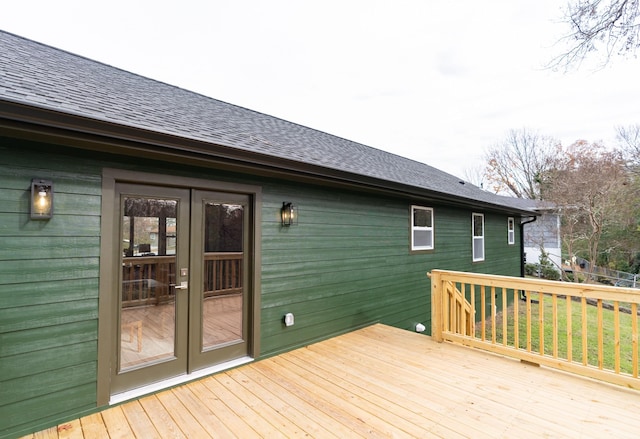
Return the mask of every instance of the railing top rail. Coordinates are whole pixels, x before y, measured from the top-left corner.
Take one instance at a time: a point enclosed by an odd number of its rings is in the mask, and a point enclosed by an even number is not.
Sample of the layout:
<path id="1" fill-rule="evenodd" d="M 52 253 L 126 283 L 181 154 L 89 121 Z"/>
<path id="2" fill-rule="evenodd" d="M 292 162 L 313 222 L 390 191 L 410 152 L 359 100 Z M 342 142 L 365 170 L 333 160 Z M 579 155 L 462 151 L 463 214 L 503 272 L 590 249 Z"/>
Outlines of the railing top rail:
<path id="1" fill-rule="evenodd" d="M 640 304 L 640 290 L 630 288 L 593 284 L 555 281 L 527 278 L 517 278 L 506 276 L 443 270 L 432 270 L 428 275 L 433 278 L 433 275 L 438 275 L 442 281 L 460 282 L 482 286 L 497 287 L 541 293 L 563 295 L 572 297 L 608 300 Z"/>
<path id="2" fill-rule="evenodd" d="M 204 253 L 204 260 L 231 260 L 242 259 L 243 253 L 241 252 L 208 252 Z"/>
<path id="3" fill-rule="evenodd" d="M 137 256 L 123 257 L 123 263 L 132 263 L 134 262 L 138 264 L 146 264 L 164 262 L 164 263 L 169 262 L 175 260 L 175 255 L 161 256 Z"/>

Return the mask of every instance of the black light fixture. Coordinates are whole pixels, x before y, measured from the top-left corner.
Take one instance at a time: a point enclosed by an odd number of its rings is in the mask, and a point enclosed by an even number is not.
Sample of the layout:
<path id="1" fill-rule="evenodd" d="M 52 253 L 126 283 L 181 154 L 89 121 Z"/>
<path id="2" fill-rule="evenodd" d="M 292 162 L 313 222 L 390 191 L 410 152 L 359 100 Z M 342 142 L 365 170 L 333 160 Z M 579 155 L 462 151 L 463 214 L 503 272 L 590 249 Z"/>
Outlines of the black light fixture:
<path id="1" fill-rule="evenodd" d="M 283 202 L 281 210 L 281 218 L 282 226 L 286 226 L 297 225 L 297 221 L 298 217 L 297 212 L 297 208 L 290 202 Z"/>
<path id="2" fill-rule="evenodd" d="M 30 218 L 38 220 L 41 219 L 50 219 L 53 215 L 53 184 L 51 180 L 32 179 L 31 186 L 31 195 Z"/>

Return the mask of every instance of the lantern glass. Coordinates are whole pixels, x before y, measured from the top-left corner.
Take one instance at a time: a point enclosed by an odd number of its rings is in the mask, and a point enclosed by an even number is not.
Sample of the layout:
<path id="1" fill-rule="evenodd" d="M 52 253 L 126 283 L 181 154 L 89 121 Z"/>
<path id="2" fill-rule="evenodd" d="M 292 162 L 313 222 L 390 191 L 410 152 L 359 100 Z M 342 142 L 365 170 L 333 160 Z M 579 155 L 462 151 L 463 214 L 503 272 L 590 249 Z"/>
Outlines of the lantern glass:
<path id="1" fill-rule="evenodd" d="M 53 185 L 50 180 L 33 179 L 31 183 L 31 198 L 30 215 L 31 219 L 48 219 L 52 218 L 53 212 Z"/>
<path id="2" fill-rule="evenodd" d="M 281 209 L 281 218 L 282 226 L 286 226 L 297 225 L 297 218 L 298 218 L 296 206 L 289 202 L 283 202 L 283 205 Z"/>

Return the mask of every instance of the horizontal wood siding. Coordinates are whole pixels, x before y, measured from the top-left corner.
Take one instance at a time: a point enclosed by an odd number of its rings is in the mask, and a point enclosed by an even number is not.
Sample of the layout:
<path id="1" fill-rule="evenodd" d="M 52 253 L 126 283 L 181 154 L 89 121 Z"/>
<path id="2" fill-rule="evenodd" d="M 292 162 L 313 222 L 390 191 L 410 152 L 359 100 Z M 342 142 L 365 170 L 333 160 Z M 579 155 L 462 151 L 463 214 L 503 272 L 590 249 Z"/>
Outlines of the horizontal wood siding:
<path id="1" fill-rule="evenodd" d="M 521 244 L 520 229 L 518 225 L 519 218 L 515 218 L 515 240 L 514 244 L 508 245 L 508 223 L 507 216 L 487 213 L 485 211 L 485 246 L 486 258 L 485 263 L 480 265 L 474 272 L 512 276 L 519 276 L 521 267 Z"/>
<path id="2" fill-rule="evenodd" d="M 438 208 L 435 214 L 436 220 L 436 252 L 438 256 L 435 264 L 429 264 L 429 269 L 440 269 L 512 276 L 519 276 L 521 267 L 520 228 L 516 225 L 515 231 L 515 244 L 508 245 L 508 215 L 493 214 L 485 211 L 444 208 Z M 472 213 L 484 213 L 485 229 L 485 261 L 472 262 Z M 497 294 L 495 306 L 502 307 L 502 295 Z M 481 311 L 480 295 L 476 295 L 476 310 Z M 485 302 L 485 314 L 490 313 L 491 301 Z M 429 316 L 428 332 L 431 327 L 431 321 Z M 466 297 L 470 299 L 470 291 Z"/>
<path id="3" fill-rule="evenodd" d="M 0 437 L 11 437 L 20 432 L 86 411 L 96 406 L 97 329 L 101 169 L 99 164 L 89 160 L 80 160 L 41 151 L 26 152 L 21 144 L 0 137 L 0 311 Z M 33 221 L 29 219 L 30 185 L 32 178 L 51 179 L 54 183 L 54 217 L 48 221 Z"/>
<path id="4" fill-rule="evenodd" d="M 261 284 L 260 337 L 261 357 L 269 356 L 375 322 L 412 330 L 418 322 L 430 329 L 430 282 L 425 273 L 435 268 L 512 275 L 520 274 L 519 244 L 507 246 L 507 217 L 485 212 L 485 262 L 473 263 L 471 253 L 471 210 L 432 205 L 415 200 L 384 197 L 318 186 L 291 183 L 258 177 L 164 163 L 142 162 L 107 157 L 91 158 L 58 146 L 28 144 L 0 138 L 0 357 L 0 438 L 35 429 L 96 409 L 96 389 L 101 181 L 102 167 L 110 167 L 262 186 Z M 434 208 L 434 251 L 410 252 L 410 210 L 412 203 Z M 29 221 L 29 190 L 31 178 L 46 178 L 54 181 L 55 199 L 54 217 L 49 221 Z M 282 227 L 279 218 L 283 200 L 298 205 L 298 226 Z M 295 313 L 295 326 L 285 327 L 282 317 L 289 312 Z"/>
<path id="5" fill-rule="evenodd" d="M 430 331 L 430 283 L 425 274 L 435 268 L 518 275 L 520 268 L 519 245 L 507 245 L 507 216 L 485 214 L 485 262 L 473 263 L 471 252 L 471 211 L 421 203 L 410 200 L 377 197 L 333 190 L 299 186 L 295 188 L 270 186 L 265 189 L 263 201 L 262 314 L 262 353 L 268 356 L 374 322 L 379 322 L 410 330 L 422 322 Z M 434 208 L 435 228 L 435 247 L 434 251 L 411 253 L 410 248 L 410 204 L 420 204 Z M 282 227 L 277 217 L 283 201 L 290 201 L 298 206 L 298 226 Z M 282 317 L 289 312 L 295 314 L 295 326 L 285 327 Z"/>

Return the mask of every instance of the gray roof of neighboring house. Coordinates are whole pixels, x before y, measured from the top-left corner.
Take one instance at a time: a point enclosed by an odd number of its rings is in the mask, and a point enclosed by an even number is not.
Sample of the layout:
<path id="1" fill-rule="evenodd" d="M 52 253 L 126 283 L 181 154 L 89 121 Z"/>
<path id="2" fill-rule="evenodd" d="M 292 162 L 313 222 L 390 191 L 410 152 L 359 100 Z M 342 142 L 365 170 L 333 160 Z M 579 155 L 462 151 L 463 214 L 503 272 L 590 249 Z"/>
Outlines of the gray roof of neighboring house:
<path id="1" fill-rule="evenodd" d="M 431 166 L 316 130 L 211 98 L 116 68 L 5 32 L 0 31 L 0 109 L 5 108 L 0 114 L 0 119 L 13 117 L 7 109 L 9 104 L 19 104 L 54 114 L 71 115 L 87 122 L 100 123 L 108 127 L 129 127 L 150 135 L 158 133 L 174 139 L 174 146 L 181 139 L 197 142 L 202 150 L 219 151 L 221 146 L 230 154 L 252 154 L 274 162 L 278 159 L 286 160 L 292 168 L 298 164 L 348 175 L 355 181 L 382 186 L 389 184 L 410 188 L 417 193 L 434 194 L 443 199 L 524 213 L 530 209 L 512 203 L 510 198 L 494 195 Z M 55 117 L 51 115 L 48 123 L 55 123 Z"/>
<path id="2" fill-rule="evenodd" d="M 508 201 L 513 205 L 527 210 L 538 212 L 546 212 L 553 211 L 557 209 L 555 204 L 551 202 L 542 200 L 537 200 L 522 198 L 512 198 Z"/>

